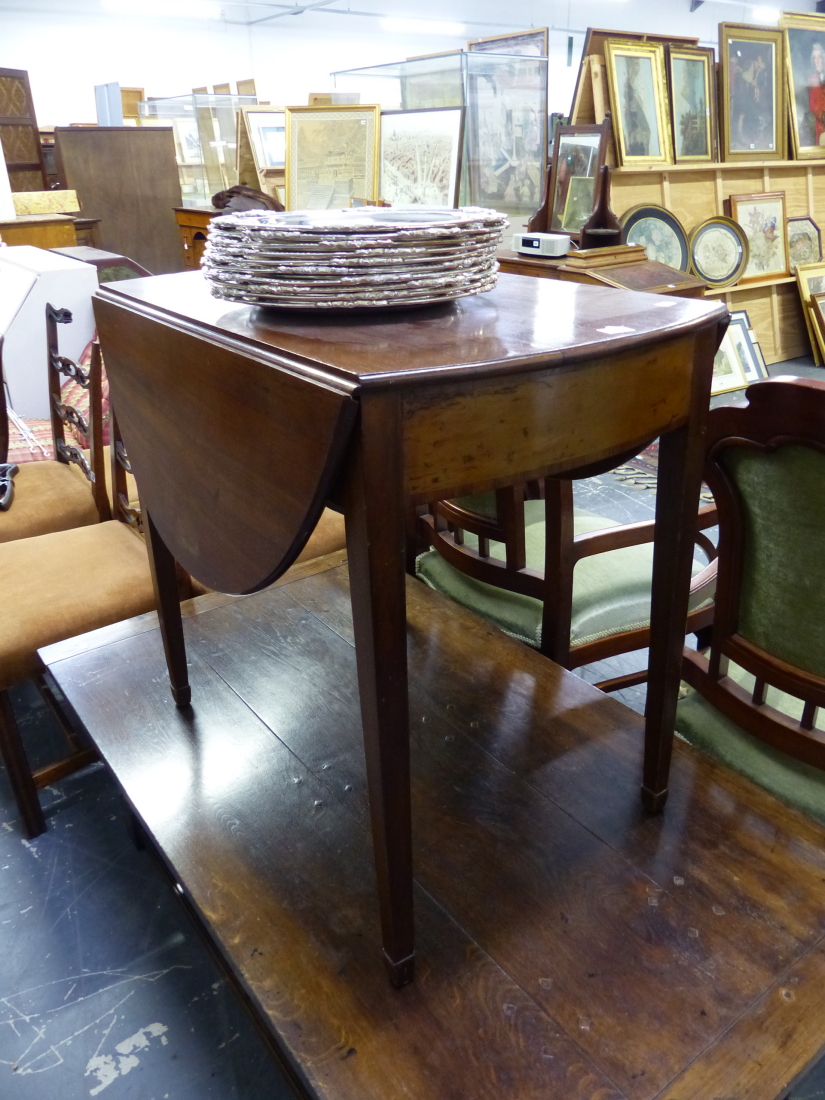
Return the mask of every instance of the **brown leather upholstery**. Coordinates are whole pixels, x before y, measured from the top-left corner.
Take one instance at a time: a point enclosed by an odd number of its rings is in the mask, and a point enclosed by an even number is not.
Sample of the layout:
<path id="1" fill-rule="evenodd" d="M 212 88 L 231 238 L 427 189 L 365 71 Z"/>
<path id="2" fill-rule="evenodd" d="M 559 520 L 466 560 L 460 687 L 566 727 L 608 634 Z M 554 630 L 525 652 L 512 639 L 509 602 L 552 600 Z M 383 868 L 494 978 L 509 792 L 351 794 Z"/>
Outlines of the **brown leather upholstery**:
<path id="1" fill-rule="evenodd" d="M 55 533 L 44 537 L 19 540 L 0 545 L 0 575 L 3 579 L 3 605 L 0 617 L 0 690 L 43 671 L 36 653 L 39 647 L 152 610 L 155 602 L 145 543 L 121 522 L 110 521 Z"/>
<path id="2" fill-rule="evenodd" d="M 55 461 L 22 463 L 14 479 L 15 494 L 11 509 L 0 513 L 0 543 L 7 543 L 11 541 L 98 523 L 100 518 L 92 496 L 90 484 L 77 466 Z"/>

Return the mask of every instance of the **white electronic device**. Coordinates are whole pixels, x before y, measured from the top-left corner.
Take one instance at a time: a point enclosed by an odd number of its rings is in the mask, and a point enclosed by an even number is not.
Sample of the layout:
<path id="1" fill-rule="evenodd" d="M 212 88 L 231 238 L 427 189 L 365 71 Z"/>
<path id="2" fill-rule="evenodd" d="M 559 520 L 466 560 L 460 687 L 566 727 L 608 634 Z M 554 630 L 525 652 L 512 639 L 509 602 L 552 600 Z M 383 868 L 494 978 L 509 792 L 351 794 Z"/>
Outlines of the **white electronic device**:
<path id="1" fill-rule="evenodd" d="M 558 257 L 566 255 L 570 249 L 570 235 L 558 233 L 526 233 L 514 235 L 512 245 L 514 251 L 527 255 Z"/>

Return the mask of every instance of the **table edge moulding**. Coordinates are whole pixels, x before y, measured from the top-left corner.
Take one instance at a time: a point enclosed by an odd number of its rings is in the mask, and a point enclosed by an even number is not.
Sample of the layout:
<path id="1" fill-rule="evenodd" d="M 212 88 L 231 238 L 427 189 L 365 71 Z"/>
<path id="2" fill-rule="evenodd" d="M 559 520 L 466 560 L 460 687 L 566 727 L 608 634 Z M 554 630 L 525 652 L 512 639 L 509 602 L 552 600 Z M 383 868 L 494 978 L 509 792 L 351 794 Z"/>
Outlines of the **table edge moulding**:
<path id="1" fill-rule="evenodd" d="M 273 583 L 297 557 L 325 503 L 345 514 L 358 674 L 385 963 L 396 986 L 411 980 L 414 966 L 405 571 L 405 550 L 411 504 L 567 472 L 584 476 L 614 467 L 660 436 L 643 802 L 653 812 L 665 805 L 713 359 L 729 316 L 720 304 L 502 274 L 494 291 L 418 310 L 342 314 L 260 309 L 212 299 L 200 271 L 105 285 L 96 294 L 95 311 L 115 408 L 145 508 L 170 679 L 179 706 L 190 700 L 179 606 L 174 598 L 175 560 L 210 588 L 242 594 Z"/>

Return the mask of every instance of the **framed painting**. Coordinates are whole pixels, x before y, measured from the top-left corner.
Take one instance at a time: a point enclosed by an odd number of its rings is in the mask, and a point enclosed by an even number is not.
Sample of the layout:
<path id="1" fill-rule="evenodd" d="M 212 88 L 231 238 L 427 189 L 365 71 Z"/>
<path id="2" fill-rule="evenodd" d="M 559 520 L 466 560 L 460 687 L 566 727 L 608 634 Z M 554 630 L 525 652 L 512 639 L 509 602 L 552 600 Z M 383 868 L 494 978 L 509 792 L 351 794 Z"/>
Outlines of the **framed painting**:
<path id="1" fill-rule="evenodd" d="M 627 211 L 620 220 L 622 228 L 622 243 L 629 245 L 640 245 L 644 247 L 648 259 L 685 272 L 689 270 L 690 258 L 686 233 L 680 222 L 668 209 L 652 204 L 642 204 Z"/>
<path id="2" fill-rule="evenodd" d="M 548 231 L 569 233 L 578 242 L 581 228 L 592 212 L 597 178 L 607 152 L 608 127 L 604 125 L 585 124 L 576 126 L 559 125 L 556 131 L 549 183 L 549 193 L 552 199 Z"/>
<path id="3" fill-rule="evenodd" d="M 721 23 L 719 27 L 721 147 L 723 161 L 752 160 L 786 160 L 786 91 L 783 31 L 762 26 Z"/>
<path id="4" fill-rule="evenodd" d="M 715 216 L 695 227 L 691 232 L 688 242 L 692 272 L 713 288 L 722 288 L 734 284 L 741 278 L 747 267 L 749 256 L 749 248 L 747 236 L 741 226 L 732 219 L 722 216 Z"/>
<path id="5" fill-rule="evenodd" d="M 747 310 L 731 311 L 729 329 L 739 363 L 748 384 L 759 380 L 768 376 L 761 350 L 751 327 Z"/>
<path id="6" fill-rule="evenodd" d="M 330 107 L 286 107 L 286 209 L 339 209 L 348 208 L 351 197 L 378 199 L 379 162 L 380 106 L 353 105 Z"/>
<path id="7" fill-rule="evenodd" d="M 667 68 L 674 162 L 712 162 L 716 160 L 716 135 L 715 56 L 713 48 L 688 47 L 669 45 L 667 49 Z"/>
<path id="8" fill-rule="evenodd" d="M 494 36 L 475 40 L 468 42 L 468 51 L 547 57 L 549 45 L 549 33 L 547 27 L 500 36 Z"/>
<path id="9" fill-rule="evenodd" d="M 779 25 L 784 31 L 785 58 L 787 73 L 791 137 L 794 159 L 825 159 L 825 15 L 782 12 Z"/>
<path id="10" fill-rule="evenodd" d="M 458 207 L 465 110 L 462 106 L 442 108 L 381 112 L 381 151 L 380 196 L 392 206 L 424 205 Z"/>
<path id="11" fill-rule="evenodd" d="M 242 107 L 244 117 L 258 171 L 261 175 L 266 169 L 284 168 L 286 163 L 285 111 L 266 107 Z"/>
<path id="12" fill-rule="evenodd" d="M 811 296 L 810 309 L 810 315 L 812 327 L 818 345 L 819 357 L 825 361 L 825 292 L 819 292 Z"/>
<path id="13" fill-rule="evenodd" d="M 672 163 L 672 146 L 665 69 L 664 46 L 658 43 L 641 43 L 607 40 L 604 44 L 607 76 L 613 113 L 612 118 L 619 164 L 629 166 L 660 165 Z"/>
<path id="14" fill-rule="evenodd" d="M 801 264 L 817 263 L 822 260 L 821 234 L 818 225 L 808 216 L 787 218 L 787 225 L 789 259 L 791 272 L 795 271 L 796 267 Z"/>
<path id="15" fill-rule="evenodd" d="M 734 337 L 729 325 L 723 338 L 714 360 L 711 388 L 711 396 L 747 387 L 748 381 L 740 362 Z"/>
<path id="16" fill-rule="evenodd" d="M 535 56 L 498 55 L 479 53 L 467 53 L 467 168 L 463 173 L 466 183 L 466 195 L 470 205 L 495 208 L 512 215 L 531 215 L 540 203 L 544 192 L 546 166 L 547 98 L 547 61 Z"/>
<path id="17" fill-rule="evenodd" d="M 784 192 L 767 192 L 730 196 L 731 218 L 741 226 L 748 240 L 748 264 L 740 279 L 741 283 L 788 276 L 790 272 L 788 253 Z"/>

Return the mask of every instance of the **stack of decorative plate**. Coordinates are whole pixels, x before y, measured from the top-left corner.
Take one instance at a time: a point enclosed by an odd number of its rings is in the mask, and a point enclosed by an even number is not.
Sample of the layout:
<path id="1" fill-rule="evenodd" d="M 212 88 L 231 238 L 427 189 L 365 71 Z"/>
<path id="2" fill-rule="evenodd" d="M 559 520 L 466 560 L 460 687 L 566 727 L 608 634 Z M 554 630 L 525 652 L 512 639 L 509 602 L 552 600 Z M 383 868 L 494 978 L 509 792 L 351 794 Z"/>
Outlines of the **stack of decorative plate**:
<path id="1" fill-rule="evenodd" d="M 246 211 L 213 218 L 202 266 L 213 296 L 258 305 L 305 309 L 406 307 L 445 301 L 490 290 L 495 286 L 497 269 L 496 252 L 508 220 L 505 214 L 479 208 L 429 208 L 401 209 L 364 207 L 338 211 L 310 211 L 292 212 Z"/>

